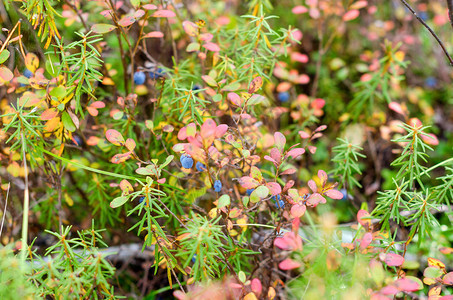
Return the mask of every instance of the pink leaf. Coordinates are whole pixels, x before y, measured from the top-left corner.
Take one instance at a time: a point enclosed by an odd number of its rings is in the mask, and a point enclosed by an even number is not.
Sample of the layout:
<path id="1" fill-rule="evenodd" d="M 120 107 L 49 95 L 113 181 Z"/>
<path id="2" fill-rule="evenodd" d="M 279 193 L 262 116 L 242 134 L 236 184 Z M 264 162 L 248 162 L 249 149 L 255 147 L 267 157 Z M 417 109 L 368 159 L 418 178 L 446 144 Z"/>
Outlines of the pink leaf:
<path id="1" fill-rule="evenodd" d="M 315 207 L 320 203 L 324 204 L 325 202 L 326 204 L 326 200 L 321 194 L 317 193 L 314 193 L 308 197 L 306 201 L 306 203 L 308 206 Z"/>
<path id="2" fill-rule="evenodd" d="M 400 291 L 410 292 L 414 292 L 419 290 L 423 288 L 423 284 L 420 280 L 420 279 L 410 276 L 406 276 L 395 281 L 394 284 Z"/>
<path id="3" fill-rule="evenodd" d="M 133 139 L 129 138 L 128 138 L 125 143 L 126 148 L 130 151 L 132 152 L 135 149 L 136 145 L 135 141 Z"/>
<path id="4" fill-rule="evenodd" d="M 157 9 L 157 6 L 152 4 L 145 4 L 147 5 L 143 5 L 143 8 L 147 10 L 153 10 Z"/>
<path id="5" fill-rule="evenodd" d="M 218 52 L 220 51 L 220 47 L 215 43 L 209 42 L 205 44 L 204 43 L 203 47 L 210 51 L 214 52 Z"/>
<path id="6" fill-rule="evenodd" d="M 286 143 L 286 139 L 284 135 L 283 134 L 279 132 L 275 132 L 274 135 L 275 146 L 282 152 Z"/>
<path id="7" fill-rule="evenodd" d="M 286 259 L 279 263 L 279 268 L 282 270 L 290 270 L 298 268 L 302 265 L 301 264 L 293 260 L 290 259 Z"/>
<path id="8" fill-rule="evenodd" d="M 175 12 L 174 12 L 170 10 L 159 10 L 155 12 L 154 12 L 152 16 L 152 17 L 161 18 L 169 18 L 174 17 L 176 16 Z"/>
<path id="9" fill-rule="evenodd" d="M 239 183 L 243 188 L 247 189 L 251 189 L 256 188 L 259 184 L 260 183 L 251 177 L 247 176 L 244 176 L 239 179 Z"/>
<path id="10" fill-rule="evenodd" d="M 404 116 L 405 116 L 405 113 L 402 107 L 399 103 L 395 102 L 390 102 L 388 105 L 389 109 L 390 109 Z"/>
<path id="11" fill-rule="evenodd" d="M 128 194 L 134 191 L 134 190 L 131 184 L 127 180 L 123 179 L 120 183 L 120 188 L 123 192 L 123 194 Z"/>
<path id="12" fill-rule="evenodd" d="M 324 195 L 332 199 L 336 200 L 340 200 L 343 198 L 343 194 L 340 191 L 332 189 L 325 192 L 324 191 Z"/>
<path id="13" fill-rule="evenodd" d="M 215 135 L 217 126 L 215 121 L 211 119 L 207 119 L 203 124 L 201 127 L 201 129 L 200 134 L 203 139 L 206 139 L 214 135 Z"/>
<path id="14" fill-rule="evenodd" d="M 293 205 L 290 212 L 291 212 L 291 216 L 295 217 L 293 218 L 298 218 L 304 215 L 304 214 L 306 210 L 306 206 L 302 204 L 296 204 L 294 205 Z"/>
<path id="15" fill-rule="evenodd" d="M 371 224 L 371 220 L 369 219 L 370 215 L 366 210 L 359 210 L 358 214 L 357 212 L 357 217 L 358 223 L 365 227 L 370 226 Z"/>
<path id="16" fill-rule="evenodd" d="M 453 285 L 453 272 L 450 272 L 446 274 L 443 278 L 443 283 L 449 285 Z"/>
<path id="17" fill-rule="evenodd" d="M 280 175 L 289 175 L 293 174 L 297 172 L 297 170 L 293 168 L 289 168 L 291 169 L 288 169 L 282 172 Z"/>
<path id="18" fill-rule="evenodd" d="M 310 134 L 309 134 L 304 131 L 300 131 L 298 132 L 300 137 L 303 139 L 308 139 L 310 136 Z"/>
<path id="19" fill-rule="evenodd" d="M 351 9 L 360 9 L 366 7 L 368 5 L 368 1 L 362 0 L 358 1 L 357 1 L 350 6 Z"/>
<path id="20" fill-rule="evenodd" d="M 185 32 L 190 36 L 195 37 L 198 33 L 198 26 L 194 23 L 190 21 L 183 21 L 182 24 Z"/>
<path id="21" fill-rule="evenodd" d="M 185 140 L 187 138 L 186 127 L 184 127 L 180 129 L 178 133 L 177 138 L 180 140 Z"/>
<path id="22" fill-rule="evenodd" d="M 281 162 L 281 155 L 280 151 L 276 148 L 272 148 L 270 152 L 270 156 L 271 156 L 273 160 L 277 162 L 277 164 L 280 164 Z"/>
<path id="23" fill-rule="evenodd" d="M 118 25 L 123 26 L 121 27 L 126 27 L 131 25 L 137 20 L 132 16 L 126 16 L 124 17 L 118 21 Z"/>
<path id="24" fill-rule="evenodd" d="M 307 63 L 309 59 L 307 55 L 296 52 L 292 53 L 291 54 L 291 60 L 302 63 Z"/>
<path id="25" fill-rule="evenodd" d="M 210 33 L 204 33 L 200 35 L 200 40 L 203 41 L 208 42 L 212 40 L 213 39 L 213 35 Z"/>
<path id="26" fill-rule="evenodd" d="M 238 106 L 241 106 L 241 101 L 242 103 L 240 96 L 237 94 L 233 92 L 229 92 L 231 93 L 228 93 L 227 97 L 229 101 Z"/>
<path id="27" fill-rule="evenodd" d="M 131 152 L 127 152 L 122 154 L 117 154 L 112 157 L 111 162 L 115 164 L 119 164 L 124 162 L 130 158 L 131 154 Z"/>
<path id="28" fill-rule="evenodd" d="M 91 102 L 90 107 L 91 107 L 99 109 L 99 108 L 103 108 L 105 107 L 105 103 L 101 101 L 96 101 L 92 103 Z"/>
<path id="29" fill-rule="evenodd" d="M 291 156 L 294 160 L 295 159 L 301 155 L 305 153 L 305 149 L 303 148 L 294 148 L 288 152 L 287 153 L 285 156 L 285 158 L 287 158 Z"/>
<path id="30" fill-rule="evenodd" d="M 265 185 L 269 188 L 270 193 L 274 196 L 280 194 L 282 191 L 281 187 L 278 183 L 274 182 L 269 182 Z"/>
<path id="31" fill-rule="evenodd" d="M 367 248 L 371 243 L 373 239 L 372 234 L 373 233 L 367 232 L 362 238 L 361 242 L 360 243 L 360 249 L 363 250 Z"/>
<path id="32" fill-rule="evenodd" d="M 439 140 L 437 138 L 434 134 L 425 133 L 421 133 L 423 134 L 420 134 L 421 139 L 426 143 L 430 145 L 434 145 L 434 146 L 439 144 Z"/>
<path id="33" fill-rule="evenodd" d="M 311 154 L 315 154 L 317 149 L 317 147 L 309 145 L 308 148 L 308 149 Z"/>
<path id="34" fill-rule="evenodd" d="M 150 32 L 143 36 L 143 38 L 163 38 L 164 36 L 164 34 L 162 32 L 158 31 L 153 31 L 151 32 Z"/>
<path id="35" fill-rule="evenodd" d="M 393 253 L 387 253 L 385 257 L 385 263 L 389 266 L 401 266 L 404 262 L 404 257 L 403 257 L 400 255 Z"/>
<path id="36" fill-rule="evenodd" d="M 310 189 L 311 189 L 313 193 L 316 193 L 317 191 L 317 186 L 314 180 L 309 180 L 307 184 Z"/>
<path id="37" fill-rule="evenodd" d="M 228 129 L 228 125 L 224 124 L 219 124 L 221 125 L 218 125 L 215 131 L 215 136 L 216 138 L 220 138 L 224 136 L 224 135 L 227 131 Z"/>
<path id="38" fill-rule="evenodd" d="M 259 297 L 262 291 L 262 286 L 261 281 L 257 278 L 255 278 L 251 280 L 251 288 L 254 294 L 255 293 Z"/>
<path id="39" fill-rule="evenodd" d="M 352 10 L 351 10 L 347 12 L 343 15 L 343 21 L 348 22 L 346 21 L 350 21 L 355 19 L 360 15 L 359 10 L 354 9 Z"/>
<path id="40" fill-rule="evenodd" d="M 292 13 L 295 14 L 301 14 L 307 12 L 308 12 L 308 10 L 305 6 L 299 5 L 297 6 L 296 6 L 292 9 Z"/>
<path id="41" fill-rule="evenodd" d="M 277 161 L 276 161 L 271 157 L 267 155 L 266 156 L 265 154 L 264 159 L 269 161 L 275 164 L 276 165 L 278 165 Z"/>
<path id="42" fill-rule="evenodd" d="M 323 170 L 319 170 L 318 172 L 318 176 L 322 183 L 322 185 L 326 185 L 324 184 L 326 183 L 328 178 L 326 172 Z"/>
<path id="43" fill-rule="evenodd" d="M 121 146 L 124 145 L 125 141 L 122 135 L 117 131 L 113 129 L 109 129 L 106 133 L 106 139 L 113 144 L 117 146 Z"/>

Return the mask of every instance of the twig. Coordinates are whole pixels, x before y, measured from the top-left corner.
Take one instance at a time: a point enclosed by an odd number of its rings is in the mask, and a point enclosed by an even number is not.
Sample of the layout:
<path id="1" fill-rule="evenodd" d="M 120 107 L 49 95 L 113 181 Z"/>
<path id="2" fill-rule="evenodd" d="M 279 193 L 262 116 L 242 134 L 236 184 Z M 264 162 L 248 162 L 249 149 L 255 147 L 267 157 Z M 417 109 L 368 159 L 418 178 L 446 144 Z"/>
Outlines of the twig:
<path id="1" fill-rule="evenodd" d="M 24 168 L 24 179 L 25 183 L 24 198 L 23 216 L 22 227 L 22 235 L 21 254 L 21 258 L 24 262 L 26 259 L 28 247 L 27 245 L 28 229 L 29 206 L 29 196 L 28 173 L 28 169 L 25 150 L 25 138 L 23 133 L 21 133 L 22 145 L 23 143 L 22 149 Z"/>
<path id="2" fill-rule="evenodd" d="M 5 207 L 3 213 L 2 220 L 0 228 L 0 239 L 1 237 L 2 231 L 5 219 L 6 213 L 7 204 L 8 198 L 10 187 L 10 183 L 8 183 L 7 193 L 6 196 L 5 203 Z"/>
<path id="3" fill-rule="evenodd" d="M 451 66 L 453 66 L 453 60 L 452 58 L 446 49 L 445 45 L 443 43 L 433 30 L 429 27 L 424 20 L 420 18 L 413 8 L 408 4 L 406 0 L 401 0 L 401 1 L 411 12 L 419 21 L 431 34 L 436 40 L 441 47 L 443 51 L 448 59 Z M 453 0 L 447 0 L 447 4 L 450 6 L 452 1 Z M 449 8 L 449 13 L 450 19 L 451 21 L 451 14 L 452 12 Z"/>

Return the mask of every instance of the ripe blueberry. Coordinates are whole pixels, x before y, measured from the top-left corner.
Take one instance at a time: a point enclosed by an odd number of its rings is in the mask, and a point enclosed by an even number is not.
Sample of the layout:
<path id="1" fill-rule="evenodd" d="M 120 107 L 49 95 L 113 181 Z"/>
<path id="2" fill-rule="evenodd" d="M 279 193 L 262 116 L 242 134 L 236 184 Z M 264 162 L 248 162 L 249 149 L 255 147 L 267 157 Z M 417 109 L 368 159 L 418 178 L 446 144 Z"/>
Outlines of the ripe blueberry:
<path id="1" fill-rule="evenodd" d="M 206 170 L 206 166 L 202 163 L 201 162 L 197 162 L 196 165 L 196 169 L 200 172 L 202 172 Z"/>
<path id="2" fill-rule="evenodd" d="M 280 101 L 283 102 L 287 102 L 289 100 L 290 96 L 288 92 L 282 92 L 278 93 L 278 96 L 277 96 Z"/>
<path id="3" fill-rule="evenodd" d="M 247 188 L 246 193 L 249 197 L 251 194 L 254 190 L 255 189 L 248 189 Z"/>
<path id="4" fill-rule="evenodd" d="M 191 156 L 186 154 L 185 154 L 181 156 L 180 161 L 182 165 L 182 167 L 188 169 L 192 168 L 193 164 L 193 160 Z"/>
<path id="5" fill-rule="evenodd" d="M 222 188 L 222 184 L 220 180 L 216 180 L 214 183 L 214 189 L 216 192 L 220 192 Z"/>
<path id="6" fill-rule="evenodd" d="M 34 75 L 33 74 L 29 69 L 25 69 L 23 73 L 23 74 L 26 78 L 30 78 Z"/>
<path id="7" fill-rule="evenodd" d="M 273 196 L 272 198 L 275 202 L 275 206 L 278 208 L 282 208 L 282 210 L 285 206 L 285 202 L 282 200 L 280 195 L 276 195 L 278 196 Z"/>
<path id="8" fill-rule="evenodd" d="M 141 85 L 145 83 L 146 77 L 145 73 L 141 71 L 138 71 L 134 73 L 134 83 L 137 85 Z"/>

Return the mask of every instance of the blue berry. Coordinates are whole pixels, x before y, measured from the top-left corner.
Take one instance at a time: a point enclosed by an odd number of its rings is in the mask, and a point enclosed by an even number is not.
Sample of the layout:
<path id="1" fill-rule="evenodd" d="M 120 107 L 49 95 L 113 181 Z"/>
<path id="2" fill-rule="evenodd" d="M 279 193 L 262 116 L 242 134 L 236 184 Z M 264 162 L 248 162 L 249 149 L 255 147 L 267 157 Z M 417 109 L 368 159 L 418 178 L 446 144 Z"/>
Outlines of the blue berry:
<path id="1" fill-rule="evenodd" d="M 182 165 L 182 167 L 188 169 L 192 168 L 194 162 L 193 161 L 192 157 L 189 155 L 185 154 L 181 156 L 180 161 Z"/>
<path id="2" fill-rule="evenodd" d="M 138 198 L 139 202 L 140 203 L 141 203 L 145 200 L 145 196 L 142 196 Z"/>
<path id="3" fill-rule="evenodd" d="M 23 74 L 26 78 L 30 78 L 34 75 L 33 74 L 29 69 L 25 69 L 23 73 Z"/>
<path id="4" fill-rule="evenodd" d="M 255 189 L 247 189 L 246 192 L 247 195 L 250 196 L 254 190 Z"/>
<path id="5" fill-rule="evenodd" d="M 191 260 L 193 263 L 196 263 L 196 259 L 197 255 L 195 254 L 194 254 Z"/>
<path id="6" fill-rule="evenodd" d="M 346 189 L 342 189 L 339 191 L 343 194 L 343 198 L 340 200 L 345 201 L 347 200 L 347 198 L 348 194 Z"/>
<path id="7" fill-rule="evenodd" d="M 426 86 L 430 88 L 434 88 L 437 84 L 437 79 L 435 77 L 429 76 L 431 77 L 426 78 L 425 83 Z"/>
<path id="8" fill-rule="evenodd" d="M 222 184 L 220 180 L 216 180 L 214 183 L 214 188 L 215 192 L 220 192 L 222 188 Z"/>
<path id="9" fill-rule="evenodd" d="M 200 172 L 202 172 L 206 170 L 206 166 L 202 163 L 201 162 L 197 162 L 196 165 L 196 169 Z"/>
<path id="10" fill-rule="evenodd" d="M 141 85 L 145 83 L 146 77 L 145 73 L 141 71 L 138 71 L 134 73 L 134 83 L 137 85 Z"/>
<path id="11" fill-rule="evenodd" d="M 282 200 L 280 195 L 276 195 L 278 196 L 273 196 L 272 198 L 275 202 L 275 206 L 278 208 L 282 208 L 282 210 L 285 206 L 285 202 Z"/>
<path id="12" fill-rule="evenodd" d="M 154 71 L 149 72 L 149 74 L 150 78 L 154 80 L 159 78 L 163 76 L 164 75 L 164 71 L 160 68 L 157 68 L 157 70 L 153 72 Z"/>
<path id="13" fill-rule="evenodd" d="M 202 88 L 199 84 L 195 84 L 192 89 L 194 91 L 200 90 Z"/>
<path id="14" fill-rule="evenodd" d="M 282 92 L 278 93 L 278 96 L 277 96 L 280 101 L 283 102 L 287 102 L 289 100 L 290 96 L 291 95 L 287 92 Z"/>

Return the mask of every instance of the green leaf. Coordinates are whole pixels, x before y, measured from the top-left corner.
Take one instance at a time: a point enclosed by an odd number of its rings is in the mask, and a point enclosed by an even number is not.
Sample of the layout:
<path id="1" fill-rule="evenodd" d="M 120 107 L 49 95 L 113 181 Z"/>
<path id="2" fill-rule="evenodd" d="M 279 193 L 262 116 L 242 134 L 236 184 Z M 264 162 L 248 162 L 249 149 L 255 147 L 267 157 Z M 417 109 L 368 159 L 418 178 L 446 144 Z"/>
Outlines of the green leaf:
<path id="1" fill-rule="evenodd" d="M 268 187 L 264 186 L 259 186 L 251 193 L 250 198 L 250 202 L 252 203 L 256 203 L 259 201 L 263 198 L 267 197 L 269 193 L 269 191 Z"/>
<path id="2" fill-rule="evenodd" d="M 219 209 L 227 206 L 231 204 L 230 196 L 226 194 L 225 194 L 221 196 L 218 201 L 217 208 Z"/>
<path id="3" fill-rule="evenodd" d="M 192 52 L 199 51 L 200 49 L 200 44 L 198 43 L 192 42 L 194 43 L 191 43 L 187 46 L 186 51 L 188 52 Z"/>
<path id="4" fill-rule="evenodd" d="M 123 205 L 128 201 L 129 197 L 130 196 L 120 196 L 111 201 L 110 206 L 111 208 L 115 208 L 119 207 Z"/>
<path id="5" fill-rule="evenodd" d="M 9 57 L 10 56 L 10 52 L 6 49 L 4 49 L 0 54 L 0 64 L 4 63 Z"/>
<path id="6" fill-rule="evenodd" d="M 94 24 L 91 28 L 91 30 L 95 33 L 97 33 L 102 34 L 107 33 L 117 28 L 115 25 L 109 24 Z"/>
<path id="7" fill-rule="evenodd" d="M 131 3 L 134 7 L 138 7 L 139 6 L 141 1 L 139 0 L 132 0 L 130 1 Z"/>
<path id="8" fill-rule="evenodd" d="M 243 284 L 246 280 L 246 276 L 244 272 L 242 271 L 241 270 L 238 274 L 239 281 L 240 280 Z"/>
<path id="9" fill-rule="evenodd" d="M 150 169 L 142 167 L 141 167 L 137 169 L 136 172 L 137 174 L 144 175 L 151 175 L 153 173 Z"/>
<path id="10" fill-rule="evenodd" d="M 65 110 L 62 115 L 62 119 L 63 125 L 68 131 L 73 132 L 76 130 L 76 127 L 74 123 L 69 115 Z"/>

